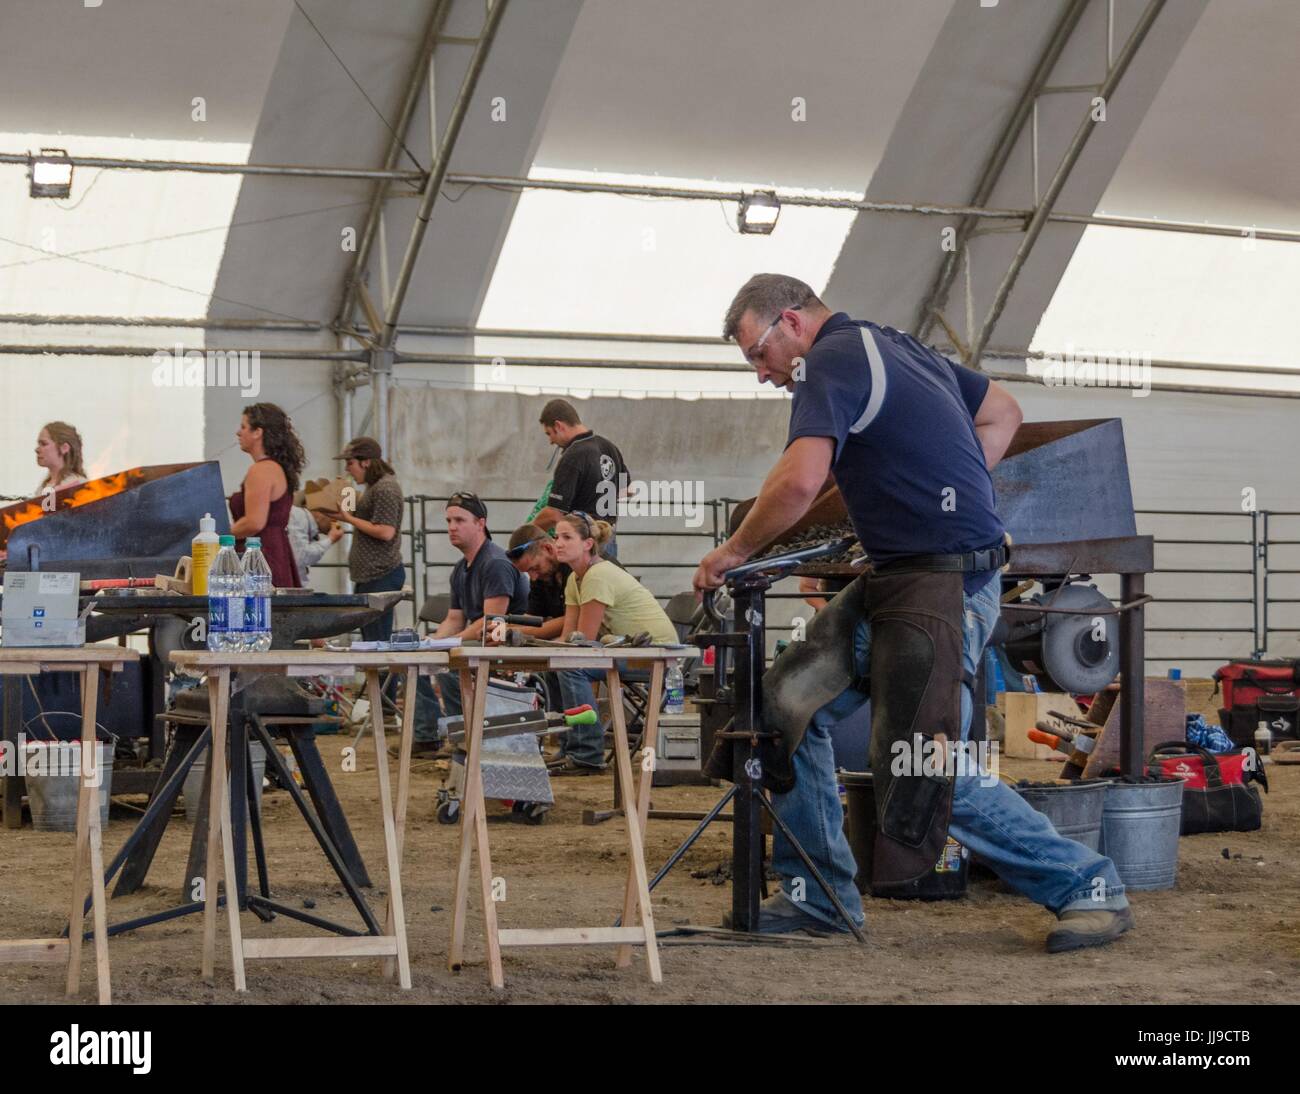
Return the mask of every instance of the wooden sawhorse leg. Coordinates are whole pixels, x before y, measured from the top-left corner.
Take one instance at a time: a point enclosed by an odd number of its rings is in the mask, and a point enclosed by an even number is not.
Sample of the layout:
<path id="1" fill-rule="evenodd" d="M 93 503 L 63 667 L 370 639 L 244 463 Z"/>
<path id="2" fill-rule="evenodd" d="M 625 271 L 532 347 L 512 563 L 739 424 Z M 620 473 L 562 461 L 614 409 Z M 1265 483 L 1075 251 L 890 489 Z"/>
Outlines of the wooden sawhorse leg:
<path id="1" fill-rule="evenodd" d="M 97 763 L 96 727 L 99 674 L 99 665 L 89 664 L 82 669 L 82 725 L 80 759 L 81 779 L 78 800 L 71 911 L 69 923 L 66 994 L 73 997 L 79 991 L 84 912 L 84 871 L 89 869 L 92 900 L 93 929 L 99 1003 L 111 1004 L 111 985 L 107 938 L 107 913 L 102 858 L 102 834 L 97 782 L 92 782 L 90 772 L 97 771 L 101 781 L 104 773 Z"/>
<path id="2" fill-rule="evenodd" d="M 645 863 L 643 833 L 648 811 L 653 759 L 649 772 L 643 768 L 639 788 L 634 785 L 630 752 L 623 706 L 621 680 L 616 666 L 611 666 L 606 675 L 608 685 L 618 780 L 622 787 L 629 851 L 630 864 L 622 923 L 624 927 L 632 926 L 632 911 L 639 906 L 648 970 L 653 983 L 662 983 L 662 977 L 648 886 L 648 876 Z M 663 675 L 663 662 L 657 661 L 653 664 L 650 694 L 650 708 L 647 712 L 645 741 L 646 755 L 653 758 Z M 630 963 L 630 943 L 619 947 L 616 959 L 618 967 Z"/>
<path id="3" fill-rule="evenodd" d="M 401 849 L 396 827 L 396 818 L 390 788 L 390 777 L 383 719 L 382 694 L 378 668 L 366 670 L 367 693 L 370 703 L 370 715 L 376 754 L 380 806 L 384 835 L 389 894 L 386 932 L 396 939 L 396 966 L 400 988 L 409 990 L 412 985 L 407 944 L 400 869 Z M 414 707 L 412 695 L 403 711 L 403 754 L 409 762 L 410 730 L 406 714 Z M 409 764 L 404 762 L 399 772 L 399 785 L 404 771 Z"/>
<path id="4" fill-rule="evenodd" d="M 409 800 L 410 782 L 410 766 L 413 747 L 413 730 L 419 669 L 415 664 L 404 667 L 405 678 L 401 716 L 402 724 L 399 751 L 397 792 L 394 807 L 394 823 L 399 871 L 404 849 L 404 832 Z M 395 914 L 393 901 L 390 895 L 385 920 L 385 932 L 392 935 L 395 930 Z M 391 979 L 397 972 L 397 962 L 391 957 L 384 960 L 383 971 L 385 977 Z M 387 753 L 378 754 L 378 762 L 387 765 Z"/>
<path id="5" fill-rule="evenodd" d="M 477 843 L 482 898 L 484 907 L 485 933 L 490 979 L 493 989 L 504 989 L 499 936 L 493 892 L 492 868 L 486 821 L 480 758 L 488 688 L 489 666 L 485 661 L 476 665 L 473 677 L 468 669 L 460 670 L 463 709 L 466 718 L 467 748 L 464 801 L 462 805 L 461 842 L 455 888 L 451 942 L 448 955 L 448 966 L 451 971 L 459 971 L 462 965 L 471 857 Z"/>
<path id="6" fill-rule="evenodd" d="M 664 661 L 655 661 L 652 666 L 644 735 L 636 794 L 635 809 L 640 829 L 640 839 L 644 861 L 644 841 L 651 797 L 653 773 L 657 762 L 657 733 L 664 674 Z M 637 906 L 637 885 L 634 871 L 630 863 L 626 887 L 622 924 L 630 925 Z M 618 949 L 616 967 L 626 967 L 631 963 L 632 947 L 626 944 Z"/>
<path id="7" fill-rule="evenodd" d="M 235 987 L 238 992 L 246 991 L 244 954 L 232 840 L 230 795 L 226 774 L 226 750 L 231 671 L 228 665 L 209 671 L 207 678 L 212 736 L 208 772 L 210 781 L 207 849 L 204 879 L 204 934 L 201 973 L 206 980 L 214 978 L 218 897 L 217 853 L 222 859 L 221 875 L 225 883 Z"/>

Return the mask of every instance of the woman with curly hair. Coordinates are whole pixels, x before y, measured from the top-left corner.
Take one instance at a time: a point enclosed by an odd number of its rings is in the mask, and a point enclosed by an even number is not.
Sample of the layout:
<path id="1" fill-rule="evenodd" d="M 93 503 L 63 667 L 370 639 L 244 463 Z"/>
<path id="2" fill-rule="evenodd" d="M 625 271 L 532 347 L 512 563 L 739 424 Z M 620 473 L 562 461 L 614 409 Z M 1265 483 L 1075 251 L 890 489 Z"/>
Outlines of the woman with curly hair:
<path id="1" fill-rule="evenodd" d="M 255 403 L 244 410 L 236 437 L 240 447 L 254 462 L 238 491 L 230 497 L 231 531 L 237 538 L 260 537 L 264 556 L 270 568 L 275 588 L 299 587 L 301 582 L 287 533 L 287 526 L 301 472 L 305 464 L 304 450 L 289 418 L 281 408 L 271 403 Z"/>

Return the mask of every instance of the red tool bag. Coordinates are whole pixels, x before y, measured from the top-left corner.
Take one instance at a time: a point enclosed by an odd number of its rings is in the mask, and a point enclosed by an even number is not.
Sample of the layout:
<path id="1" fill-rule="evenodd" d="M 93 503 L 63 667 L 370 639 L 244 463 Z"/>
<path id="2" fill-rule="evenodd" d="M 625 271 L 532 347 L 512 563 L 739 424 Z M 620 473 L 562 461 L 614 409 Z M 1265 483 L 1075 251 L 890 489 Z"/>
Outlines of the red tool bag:
<path id="1" fill-rule="evenodd" d="M 1159 744 L 1152 750 L 1148 763 L 1148 774 L 1177 777 L 1184 780 L 1183 806 L 1180 835 L 1212 832 L 1258 830 L 1262 824 L 1262 800 L 1258 790 L 1247 783 L 1258 780 L 1267 792 L 1268 784 L 1262 766 L 1253 750 L 1216 754 L 1182 740 Z"/>
<path id="2" fill-rule="evenodd" d="M 1220 710 L 1220 724 L 1235 743 L 1244 747 L 1253 746 L 1256 727 L 1261 720 L 1268 723 L 1273 740 L 1300 739 L 1300 662 L 1292 660 L 1276 661 L 1234 661 L 1215 671 L 1214 678 L 1223 691 L 1223 706 Z"/>
<path id="3" fill-rule="evenodd" d="M 1233 661 L 1214 672 L 1214 679 L 1223 691 L 1224 707 L 1253 706 L 1261 697 L 1300 696 L 1300 662 L 1290 660 L 1280 661 Z"/>

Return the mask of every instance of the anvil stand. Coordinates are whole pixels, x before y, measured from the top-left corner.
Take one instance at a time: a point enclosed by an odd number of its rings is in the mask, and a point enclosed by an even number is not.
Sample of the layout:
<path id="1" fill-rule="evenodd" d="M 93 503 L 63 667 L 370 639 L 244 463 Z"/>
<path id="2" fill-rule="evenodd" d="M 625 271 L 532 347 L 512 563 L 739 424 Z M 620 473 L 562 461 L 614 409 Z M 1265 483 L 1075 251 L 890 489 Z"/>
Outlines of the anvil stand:
<path id="1" fill-rule="evenodd" d="M 714 608 L 712 592 L 703 594 L 704 611 L 720 629 L 716 634 L 696 633 L 691 640 L 702 647 L 715 647 L 715 670 L 719 697 L 731 699 L 735 713 L 730 724 L 716 735 L 734 741 L 732 785 L 648 884 L 651 891 L 670 872 L 727 804 L 732 802 L 732 897 L 731 930 L 748 936 L 757 932 L 763 886 L 764 837 L 759 822 L 765 810 L 777 830 L 788 840 L 809 874 L 831 902 L 842 921 L 860 944 L 867 938 L 762 791 L 761 742 L 780 743 L 780 734 L 763 729 L 762 679 L 766 666 L 765 594 L 773 584 L 807 561 L 844 552 L 855 540 L 848 539 L 758 560 L 729 571 L 724 575 L 734 606 L 734 620 L 745 622 L 745 630 L 725 631 L 726 621 Z M 727 686 L 727 651 L 737 650 L 732 683 Z"/>
<path id="2" fill-rule="evenodd" d="M 382 935 L 382 928 L 359 888 L 371 884 L 344 823 L 345 840 L 341 840 L 309 777 L 307 785 L 316 806 L 315 812 L 282 758 L 260 716 L 247 716 L 241 711 L 232 711 L 228 726 L 231 761 L 231 817 L 236 877 L 233 887 L 241 910 L 251 911 L 266 923 L 279 914 L 343 936 Z M 265 750 L 267 766 L 289 793 L 365 926 L 363 931 L 272 901 L 262 832 L 261 809 L 253 787 L 254 773 L 249 746 L 249 725 Z M 187 773 L 205 750 L 211 765 L 212 730 L 202 716 L 203 729 L 190 745 L 175 743 L 152 800 L 131 835 L 106 868 L 105 885 L 125 866 L 130 872 L 132 853 L 142 848 L 146 870 Z M 164 910 L 109 925 L 107 933 L 110 937 L 164 921 L 204 912 L 205 902 L 200 898 Z M 258 879 L 258 893 L 248 891 L 246 839 L 251 828 Z M 211 806 L 206 778 L 196 831 L 206 827 L 206 810 Z M 203 868 L 192 847 L 186 876 L 192 877 Z M 142 874 L 127 891 L 134 892 L 144 878 Z M 304 721 L 308 719 L 278 719 L 272 714 L 269 721 Z M 225 907 L 225 894 L 218 897 L 218 907 Z M 173 716 L 171 720 L 183 725 L 186 719 Z M 297 747 L 294 753 L 301 763 L 304 757 Z"/>

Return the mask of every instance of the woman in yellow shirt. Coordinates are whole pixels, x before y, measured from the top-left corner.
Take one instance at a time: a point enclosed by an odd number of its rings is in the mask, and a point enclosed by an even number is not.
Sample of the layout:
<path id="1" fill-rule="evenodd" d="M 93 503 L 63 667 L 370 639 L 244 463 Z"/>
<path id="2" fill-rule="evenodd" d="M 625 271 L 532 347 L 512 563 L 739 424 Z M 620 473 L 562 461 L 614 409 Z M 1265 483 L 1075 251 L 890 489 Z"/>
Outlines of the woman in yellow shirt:
<path id="1" fill-rule="evenodd" d="M 566 610 L 562 635 L 566 639 L 575 632 L 593 640 L 605 634 L 633 636 L 645 632 L 655 644 L 674 644 L 679 640 L 674 626 L 652 594 L 629 573 L 600 553 L 613 534 L 612 526 L 581 511 L 562 516 L 555 524 L 555 557 L 573 570 L 565 587 Z M 604 725 L 594 724 L 572 728 L 566 735 L 561 746 L 562 766 L 557 773 L 589 774 L 604 770 Z M 558 678 L 566 710 L 586 704 L 596 707 L 592 681 L 603 678 L 605 669 L 559 671 Z"/>

